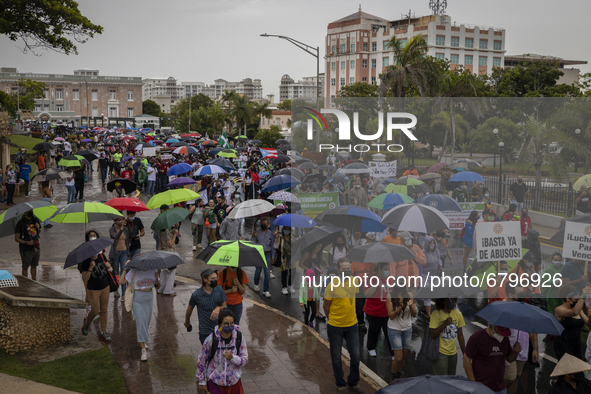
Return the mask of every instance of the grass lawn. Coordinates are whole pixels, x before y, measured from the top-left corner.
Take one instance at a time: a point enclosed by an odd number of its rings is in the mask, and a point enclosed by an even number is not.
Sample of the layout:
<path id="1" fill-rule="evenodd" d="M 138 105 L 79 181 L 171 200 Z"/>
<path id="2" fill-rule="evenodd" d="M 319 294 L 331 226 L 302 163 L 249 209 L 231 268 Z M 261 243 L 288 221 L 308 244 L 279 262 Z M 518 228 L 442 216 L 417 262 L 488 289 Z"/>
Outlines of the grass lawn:
<path id="1" fill-rule="evenodd" d="M 31 152 L 36 144 L 45 141 L 42 139 L 34 138 L 26 136 L 20 135 L 9 135 L 8 137 L 12 143 L 16 144 L 24 148 L 31 153 Z M 10 154 L 14 154 L 19 150 L 15 147 L 10 147 Z"/>
<path id="2" fill-rule="evenodd" d="M 53 361 L 30 366 L 16 356 L 11 356 L 0 350 L 0 372 L 73 391 L 83 393 L 119 393 L 123 394 L 127 392 L 122 374 L 115 360 L 107 348 L 103 348 L 87 352 Z"/>

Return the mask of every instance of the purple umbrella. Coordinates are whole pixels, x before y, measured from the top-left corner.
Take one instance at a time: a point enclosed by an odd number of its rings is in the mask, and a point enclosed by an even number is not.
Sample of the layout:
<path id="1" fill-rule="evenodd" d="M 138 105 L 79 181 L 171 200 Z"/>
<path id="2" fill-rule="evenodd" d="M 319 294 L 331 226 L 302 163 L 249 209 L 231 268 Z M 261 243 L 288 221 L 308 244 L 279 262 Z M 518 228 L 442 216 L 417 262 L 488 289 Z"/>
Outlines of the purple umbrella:
<path id="1" fill-rule="evenodd" d="M 81 142 L 92 142 L 92 140 L 87 138 L 86 139 L 82 139 Z"/>
<path id="2" fill-rule="evenodd" d="M 170 182 L 168 184 L 169 187 L 178 186 L 182 186 L 196 183 L 196 181 L 190 178 L 186 177 L 178 177 L 180 178 L 176 178 Z"/>
<path id="3" fill-rule="evenodd" d="M 123 163 L 134 158 L 134 156 L 128 156 L 124 158 L 120 161 Z"/>
<path id="4" fill-rule="evenodd" d="M 427 171 L 427 173 L 434 173 L 440 170 L 445 167 L 446 167 L 446 164 L 440 162 L 430 167 Z"/>

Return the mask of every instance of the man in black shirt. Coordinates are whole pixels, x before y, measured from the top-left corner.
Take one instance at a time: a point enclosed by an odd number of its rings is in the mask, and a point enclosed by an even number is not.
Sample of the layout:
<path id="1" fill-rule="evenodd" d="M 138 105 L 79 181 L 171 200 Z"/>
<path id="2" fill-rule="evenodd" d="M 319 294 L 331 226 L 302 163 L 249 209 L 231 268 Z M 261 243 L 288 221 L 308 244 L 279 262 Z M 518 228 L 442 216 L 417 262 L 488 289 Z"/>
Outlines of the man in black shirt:
<path id="1" fill-rule="evenodd" d="M 140 238 L 144 236 L 145 234 L 144 226 L 140 218 L 136 217 L 136 212 L 128 211 L 127 213 L 128 217 L 127 222 L 130 232 L 130 253 L 129 257 L 130 259 L 134 256 L 141 253 L 141 245 Z"/>
<path id="2" fill-rule="evenodd" d="M 576 211 L 576 215 L 583 215 L 591 212 L 590 205 L 590 198 L 588 190 L 586 185 L 582 185 L 579 192 L 575 198 L 575 203 L 577 204 Z"/>
<path id="3" fill-rule="evenodd" d="M 109 165 L 109 161 L 104 152 L 102 152 L 99 161 L 99 167 L 101 174 L 101 178 L 103 186 L 106 182 L 107 174 Z"/>
<path id="4" fill-rule="evenodd" d="M 75 176 L 75 183 L 76 193 L 74 199 L 79 201 L 84 202 L 84 188 L 85 184 L 84 179 L 85 170 L 85 166 L 83 165 L 74 170 Z"/>
<path id="5" fill-rule="evenodd" d="M 223 195 L 218 195 L 217 198 L 217 204 L 214 208 L 214 211 L 216 219 L 217 224 L 216 233 L 217 239 L 221 239 L 219 232 L 220 226 L 224 219 L 226 218 L 227 214 L 226 209 L 227 211 L 228 205 L 226 204 L 226 200 Z"/>
<path id="6" fill-rule="evenodd" d="M 22 262 L 22 275 L 28 278 L 28 272 L 30 266 L 31 268 L 31 278 L 36 281 L 36 268 L 38 264 L 40 256 L 39 237 L 41 223 L 39 219 L 34 215 L 32 211 L 27 211 L 17 223 L 15 229 L 15 240 L 19 245 L 19 250 Z"/>
<path id="7" fill-rule="evenodd" d="M 523 181 L 521 176 L 517 177 L 517 181 L 510 186 L 509 191 L 511 202 L 517 205 L 518 212 L 521 212 L 523 208 L 523 204 L 525 199 L 527 195 L 528 189 L 527 185 Z"/>

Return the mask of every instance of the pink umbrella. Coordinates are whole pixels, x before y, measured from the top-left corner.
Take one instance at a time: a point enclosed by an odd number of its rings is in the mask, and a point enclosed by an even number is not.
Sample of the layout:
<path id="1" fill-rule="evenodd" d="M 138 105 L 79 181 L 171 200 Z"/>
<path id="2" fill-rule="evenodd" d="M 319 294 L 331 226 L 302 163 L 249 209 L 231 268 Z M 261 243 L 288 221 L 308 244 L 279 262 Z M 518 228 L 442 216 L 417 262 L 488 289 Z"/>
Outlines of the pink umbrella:
<path id="1" fill-rule="evenodd" d="M 447 164 L 440 162 L 430 167 L 427 171 L 427 173 L 433 173 L 437 172 L 443 168 L 446 167 Z"/>
<path id="2" fill-rule="evenodd" d="M 63 142 L 65 141 L 65 139 L 61 137 L 58 137 L 54 139 L 54 141 L 58 141 Z"/>

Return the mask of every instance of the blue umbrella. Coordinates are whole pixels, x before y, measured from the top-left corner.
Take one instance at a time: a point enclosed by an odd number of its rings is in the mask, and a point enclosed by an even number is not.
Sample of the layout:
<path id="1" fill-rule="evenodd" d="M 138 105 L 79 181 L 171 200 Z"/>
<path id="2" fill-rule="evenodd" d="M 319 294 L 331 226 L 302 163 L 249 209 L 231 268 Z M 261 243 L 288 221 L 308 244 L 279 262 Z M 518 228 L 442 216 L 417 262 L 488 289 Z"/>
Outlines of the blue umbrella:
<path id="1" fill-rule="evenodd" d="M 176 175 L 185 174 L 192 170 L 192 166 L 186 163 L 180 163 L 173 166 L 167 171 L 167 175 Z"/>
<path id="2" fill-rule="evenodd" d="M 352 232 L 356 231 L 365 232 L 381 232 L 385 230 L 387 226 L 380 224 L 381 217 L 367 208 L 352 206 L 342 206 L 330 209 L 321 212 L 314 220 L 330 225 L 345 228 L 353 228 Z"/>
<path id="3" fill-rule="evenodd" d="M 123 163 L 130 160 L 134 158 L 134 156 L 128 156 L 124 158 L 120 161 Z"/>
<path id="4" fill-rule="evenodd" d="M 268 180 L 263 186 L 261 190 L 263 192 L 270 192 L 282 190 L 294 187 L 300 184 L 301 182 L 292 176 L 288 175 L 278 175 Z"/>
<path id="5" fill-rule="evenodd" d="M 399 379 L 394 381 L 389 385 L 376 392 L 376 394 L 412 394 L 416 393 L 427 394 L 491 394 L 495 393 L 490 388 L 479 382 L 472 381 L 465 377 L 459 376 L 451 376 L 447 375 L 439 376 L 424 375 L 416 377 L 404 379 Z"/>
<path id="6" fill-rule="evenodd" d="M 473 181 L 480 181 L 484 182 L 485 180 L 481 175 L 475 172 L 467 171 L 463 171 L 453 175 L 449 180 L 449 182 Z"/>
<path id="7" fill-rule="evenodd" d="M 215 148 L 208 152 L 211 154 L 214 155 L 220 152 L 225 148 L 221 147 L 218 147 L 216 148 Z"/>
<path id="8" fill-rule="evenodd" d="M 166 140 L 166 143 L 173 143 L 180 142 L 179 140 L 174 138 L 169 138 L 171 139 Z"/>
<path id="9" fill-rule="evenodd" d="M 495 301 L 475 314 L 491 324 L 513 329 L 529 333 L 543 333 L 553 335 L 561 335 L 564 328 L 555 316 L 535 306 L 519 302 L 515 302 Z"/>
<path id="10" fill-rule="evenodd" d="M 300 228 L 309 228 L 313 227 L 317 225 L 315 221 L 303 215 L 297 214 L 286 214 L 278 217 L 274 220 L 273 224 L 276 226 L 299 227 Z"/>
<path id="11" fill-rule="evenodd" d="M 417 199 L 417 203 L 419 203 L 430 206 L 438 210 L 443 211 L 455 211 L 462 212 L 461 206 L 453 199 L 448 196 L 436 194 L 430 194 L 421 196 Z"/>
<path id="12" fill-rule="evenodd" d="M 226 172 L 222 167 L 215 165 L 207 165 L 202 167 L 194 173 L 197 176 L 211 175 L 214 174 L 226 173 Z"/>

